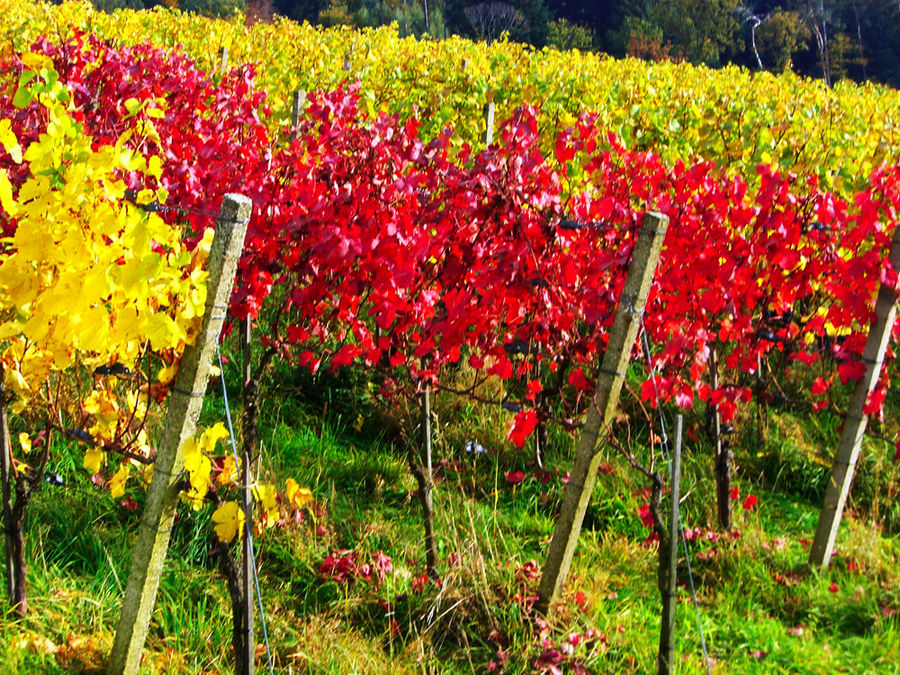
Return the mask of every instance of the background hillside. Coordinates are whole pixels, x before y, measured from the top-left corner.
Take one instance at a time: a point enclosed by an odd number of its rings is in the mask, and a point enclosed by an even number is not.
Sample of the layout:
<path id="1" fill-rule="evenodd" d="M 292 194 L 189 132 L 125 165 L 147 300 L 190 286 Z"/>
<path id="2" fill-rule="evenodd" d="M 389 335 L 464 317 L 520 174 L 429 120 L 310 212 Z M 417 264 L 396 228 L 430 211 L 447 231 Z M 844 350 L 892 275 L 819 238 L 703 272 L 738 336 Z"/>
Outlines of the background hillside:
<path id="1" fill-rule="evenodd" d="M 858 81 L 870 80 L 900 88 L 900 4 L 895 0 L 700 0 L 517 0 L 482 2 L 455 0 L 94 0 L 95 6 L 102 9 L 151 7 L 159 4 L 221 17 L 243 8 L 253 20 L 269 20 L 275 13 L 312 24 L 372 27 L 397 22 L 401 35 L 445 37 L 456 35 L 490 41 L 508 32 L 510 39 L 533 45 L 599 51 L 618 57 L 633 56 L 657 60 L 668 59 L 715 66 L 731 63 L 773 72 L 789 69 L 801 74 L 823 78 L 828 84 L 847 78 Z"/>

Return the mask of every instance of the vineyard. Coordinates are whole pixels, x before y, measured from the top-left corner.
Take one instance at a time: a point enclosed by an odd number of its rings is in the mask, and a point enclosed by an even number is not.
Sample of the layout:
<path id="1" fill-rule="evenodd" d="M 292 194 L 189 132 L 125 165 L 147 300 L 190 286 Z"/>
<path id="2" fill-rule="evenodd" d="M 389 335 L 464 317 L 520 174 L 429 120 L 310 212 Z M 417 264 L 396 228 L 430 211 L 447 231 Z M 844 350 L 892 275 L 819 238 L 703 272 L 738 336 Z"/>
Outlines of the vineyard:
<path id="1" fill-rule="evenodd" d="M 609 58 L 512 44 L 400 39 L 393 28 L 361 31 L 206 19 L 172 10 L 97 12 L 86 2 L 55 5 L 12 0 L 0 8 L 0 418 L 7 595 L 0 660 L 7 672 L 221 672 L 649 672 L 657 665 L 661 593 L 677 624 L 671 667 L 680 672 L 892 672 L 900 645 L 898 403 L 894 389 L 900 199 L 900 92 L 870 85 L 825 85 L 796 77 Z M 669 460 L 682 455 L 680 519 L 665 506 L 677 485 Z"/>

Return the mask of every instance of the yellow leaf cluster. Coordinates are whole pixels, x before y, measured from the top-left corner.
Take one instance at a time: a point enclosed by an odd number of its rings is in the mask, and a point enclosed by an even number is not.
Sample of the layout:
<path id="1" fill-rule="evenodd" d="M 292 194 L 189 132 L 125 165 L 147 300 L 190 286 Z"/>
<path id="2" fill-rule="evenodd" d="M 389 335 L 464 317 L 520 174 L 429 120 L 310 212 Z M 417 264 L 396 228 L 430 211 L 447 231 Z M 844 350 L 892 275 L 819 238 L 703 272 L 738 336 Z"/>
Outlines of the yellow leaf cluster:
<path id="1" fill-rule="evenodd" d="M 12 234 L 0 240 L 0 355 L 6 388 L 14 394 L 13 411 L 37 419 L 50 404 L 48 383 L 54 375 L 61 384 L 72 380 L 73 369 L 115 363 L 131 369 L 146 346 L 165 353 L 171 363 L 197 335 L 206 300 L 206 273 L 202 268 L 210 247 L 207 239 L 193 254 L 185 249 L 179 229 L 124 199 L 123 173 L 136 170 L 158 179 L 162 164 L 158 157 L 145 157 L 125 146 L 125 137 L 115 144 L 94 148 L 92 140 L 69 114 L 65 103 L 71 99 L 44 55 L 26 53 L 22 62 L 35 70 L 22 80 L 28 98 L 42 106 L 47 127 L 37 140 L 22 150 L 8 120 L 0 120 L 0 154 L 7 153 L 14 162 L 27 163 L 27 178 L 14 187 L 7 174 L 0 169 L 0 220 Z M 83 465 L 92 473 L 101 470 L 105 445 L 116 439 L 129 420 L 146 415 L 148 404 L 136 391 L 115 391 L 104 382 L 95 382 L 79 404 L 66 408 L 65 413 L 89 418 L 85 428 L 95 442 L 86 452 Z M 111 484 L 121 494 L 128 469 L 120 469 Z M 150 449 L 144 431 L 132 450 L 147 455 Z M 155 190 L 145 197 L 164 200 L 165 190 Z"/>
<path id="2" fill-rule="evenodd" d="M 155 350 L 182 348 L 205 302 L 205 273 L 193 267 L 175 228 L 123 199 L 124 187 L 117 172 L 134 169 L 133 154 L 119 145 L 92 150 L 91 141 L 68 116 L 63 106 L 44 96 L 49 121 L 47 132 L 25 150 L 24 159 L 29 163 L 30 175 L 4 214 L 17 219 L 16 229 L 0 250 L 0 309 L 8 318 L 0 324 L 0 339 L 27 343 L 51 358 L 54 369 L 71 367 L 76 352 L 106 355 L 124 364 L 132 364 L 147 337 Z"/>
<path id="3" fill-rule="evenodd" d="M 212 470 L 212 463 L 211 458 L 217 442 L 228 437 L 228 433 L 222 423 L 218 423 L 212 427 L 205 429 L 198 438 L 192 437 L 185 440 L 181 449 L 184 459 L 184 468 L 188 477 L 189 486 L 182 497 L 195 511 L 200 509 L 209 490 Z"/>
<path id="4" fill-rule="evenodd" d="M 253 489 L 253 495 L 259 506 L 261 512 L 264 517 L 265 527 L 273 527 L 280 520 L 280 515 L 277 498 L 277 491 L 274 485 L 268 484 L 257 484 Z"/>
<path id="5" fill-rule="evenodd" d="M 83 402 L 85 412 L 92 416 L 94 420 L 94 424 L 88 431 L 96 442 L 101 444 L 105 441 L 112 441 L 116 436 L 121 412 L 115 395 L 108 389 L 98 389 L 91 392 Z"/>
<path id="6" fill-rule="evenodd" d="M 286 482 L 285 496 L 293 509 L 300 509 L 312 502 L 313 497 L 311 490 L 307 487 L 300 487 L 298 483 L 292 478 L 288 478 Z"/>
<path id="7" fill-rule="evenodd" d="M 212 518 L 215 525 L 214 529 L 220 540 L 227 542 L 233 540 L 235 536 L 242 537 L 245 519 L 244 514 L 238 502 L 232 501 L 223 504 L 214 512 Z M 253 496 L 262 517 L 261 522 L 257 524 L 257 528 L 272 527 L 278 524 L 280 519 L 280 513 L 278 495 L 276 487 L 270 484 L 256 484 L 252 489 Z M 310 490 L 299 486 L 295 480 L 288 478 L 285 495 L 292 508 L 297 509 L 304 507 L 312 501 L 312 494 Z M 230 464 L 233 468 L 233 459 Z"/>
<path id="8" fill-rule="evenodd" d="M 226 454 L 223 460 L 223 464 L 222 469 L 216 480 L 217 484 L 222 486 L 233 485 L 237 485 L 239 480 L 239 472 L 233 454 Z"/>

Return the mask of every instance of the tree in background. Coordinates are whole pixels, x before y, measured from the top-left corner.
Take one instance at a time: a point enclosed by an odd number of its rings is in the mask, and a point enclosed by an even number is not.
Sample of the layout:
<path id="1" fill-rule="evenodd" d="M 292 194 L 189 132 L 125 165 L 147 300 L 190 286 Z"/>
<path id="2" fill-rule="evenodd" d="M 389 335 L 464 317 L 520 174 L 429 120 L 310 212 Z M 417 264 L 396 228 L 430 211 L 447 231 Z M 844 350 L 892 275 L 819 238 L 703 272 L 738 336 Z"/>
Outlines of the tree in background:
<path id="1" fill-rule="evenodd" d="M 668 60 L 672 59 L 672 45 L 665 40 L 662 29 L 656 24 L 645 18 L 629 15 L 624 18 L 622 25 L 618 30 L 608 33 L 605 44 L 608 51 L 617 56 L 626 56 L 653 61 Z"/>
<path id="2" fill-rule="evenodd" d="M 467 6 L 463 11 L 474 32 L 477 39 L 491 42 L 500 38 L 503 34 L 516 35 L 526 32 L 529 28 L 529 24 L 522 12 L 514 6 L 504 2 L 483 2 Z"/>
<path id="3" fill-rule="evenodd" d="M 844 24 L 848 27 L 848 34 L 858 45 L 858 57 L 857 68 L 852 67 L 848 68 L 848 75 L 857 80 L 871 79 L 900 87 L 900 4 L 895 0 L 848 0 L 842 2 L 839 11 Z"/>
<path id="4" fill-rule="evenodd" d="M 686 60 L 696 64 L 721 65 L 743 49 L 737 11 L 737 0 L 624 0 L 622 6 L 625 12 L 621 23 L 616 29 L 608 31 L 604 47 L 615 56 L 632 56 L 653 60 L 673 58 Z"/>
<path id="5" fill-rule="evenodd" d="M 780 72 L 790 69 L 794 55 L 805 48 L 811 36 L 811 32 L 796 12 L 777 10 L 762 20 L 756 31 L 757 58 L 761 68 L 765 68 L 774 72 Z"/>
<path id="6" fill-rule="evenodd" d="M 144 3 L 140 0 L 92 0 L 92 4 L 97 10 L 110 13 L 117 9 L 133 9 L 138 10 L 144 8 Z"/>
<path id="7" fill-rule="evenodd" d="M 420 37 L 427 35 L 446 38 L 447 32 L 444 25 L 442 2 L 431 0 L 332 0 L 320 11 L 317 22 L 324 26 L 345 25 L 359 27 L 372 27 L 396 23 L 401 37 L 411 36 Z"/>
<path id="8" fill-rule="evenodd" d="M 661 28 L 667 42 L 671 42 L 673 53 L 694 64 L 721 65 L 743 50 L 743 45 L 738 36 L 739 28 L 736 12 L 738 0 L 667 0 L 657 3 L 652 12 L 652 21 Z"/>
<path id="9" fill-rule="evenodd" d="M 276 12 L 281 15 L 299 22 L 305 21 L 313 24 L 318 22 L 320 13 L 328 6 L 327 0 L 273 0 L 273 6 Z"/>
<path id="10" fill-rule="evenodd" d="M 832 83 L 831 42 L 831 34 L 835 29 L 831 3 L 824 0 L 800 0 L 797 4 L 799 13 L 812 33 L 815 42 L 819 65 L 822 77 L 829 87 Z"/>
<path id="11" fill-rule="evenodd" d="M 652 14 L 657 0 L 614 0 L 610 2 L 593 3 L 599 7 L 605 4 L 609 9 L 608 20 L 603 22 L 603 40 L 600 47 L 612 55 L 620 57 L 631 56 L 656 60 L 650 53 L 659 54 L 661 58 L 669 58 L 668 50 L 663 48 L 664 39 L 660 28 L 652 21 Z M 652 49 L 646 46 L 652 44 Z"/>
<path id="12" fill-rule="evenodd" d="M 271 0 L 246 0 L 244 9 L 245 21 L 245 25 L 251 25 L 258 22 L 269 23 L 274 19 L 275 14 L 275 10 Z"/>
<path id="13" fill-rule="evenodd" d="M 547 41 L 550 12 L 542 0 L 508 0 L 508 2 L 473 2 L 465 0 L 449 0 L 446 4 L 446 13 L 447 29 L 452 33 L 480 39 L 490 40 L 497 39 L 506 31 L 510 40 L 529 43 L 538 47 L 544 46 Z M 479 37 L 480 31 L 484 37 Z"/>
<path id="14" fill-rule="evenodd" d="M 593 47 L 596 39 L 593 31 L 585 25 L 571 22 L 564 17 L 550 22 L 548 26 L 547 45 L 561 50 L 578 49 L 584 51 L 590 51 Z"/>
<path id="15" fill-rule="evenodd" d="M 620 27 L 625 15 L 632 13 L 629 7 L 635 3 L 630 0 L 549 0 L 547 4 L 551 14 L 557 20 L 562 19 L 586 26 L 594 32 L 597 36 L 601 36 Z"/>

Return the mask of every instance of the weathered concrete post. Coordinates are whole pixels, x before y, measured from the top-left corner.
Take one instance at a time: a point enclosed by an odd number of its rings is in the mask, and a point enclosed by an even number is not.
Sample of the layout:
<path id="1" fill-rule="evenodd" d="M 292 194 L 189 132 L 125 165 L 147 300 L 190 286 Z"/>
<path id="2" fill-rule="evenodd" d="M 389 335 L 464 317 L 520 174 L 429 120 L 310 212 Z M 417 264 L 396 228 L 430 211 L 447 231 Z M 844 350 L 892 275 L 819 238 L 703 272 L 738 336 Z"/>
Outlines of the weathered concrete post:
<path id="1" fill-rule="evenodd" d="M 495 118 L 495 105 L 492 101 L 485 104 L 483 108 L 483 114 L 486 126 L 485 131 L 485 146 L 490 146 L 493 142 Z"/>
<path id="2" fill-rule="evenodd" d="M 301 113 L 306 102 L 306 92 L 298 89 L 293 92 L 292 99 L 292 108 L 291 119 L 292 129 L 296 130 L 299 124 Z"/>
<path id="3" fill-rule="evenodd" d="M 575 461 L 550 546 L 547 561 L 543 569 L 536 609 L 544 615 L 550 616 L 565 584 L 577 543 L 585 512 L 590 502 L 601 456 L 597 451 L 597 442 L 602 428 L 606 429 L 614 417 L 627 368 L 638 331 L 639 318 L 643 311 L 658 262 L 669 219 L 661 213 L 648 212 L 644 218 L 620 300 L 618 311 L 603 358 L 594 397 L 581 432 Z"/>
<path id="4" fill-rule="evenodd" d="M 136 541 L 126 592 L 107 671 L 111 675 L 137 673 L 167 551 L 179 493 L 184 460 L 181 448 L 185 440 L 194 435 L 218 339 L 223 324 L 252 207 L 250 200 L 240 195 L 229 194 L 224 197 L 208 263 L 209 272 L 206 307 L 201 332 L 195 343 L 185 350 L 171 391 L 164 429 L 154 465 L 154 471 Z"/>
<path id="5" fill-rule="evenodd" d="M 881 373 L 884 356 L 896 315 L 898 298 L 896 290 L 882 283 L 879 291 L 875 308 L 875 319 L 870 328 L 862 359 L 866 369 L 863 378 L 857 383 L 850 401 L 833 466 L 809 559 L 810 566 L 825 569 L 829 565 L 847 497 L 852 483 L 868 418 L 864 411 L 868 397 L 877 385 Z M 893 235 L 889 257 L 892 267 L 896 270 L 900 269 L 900 226 Z"/>

